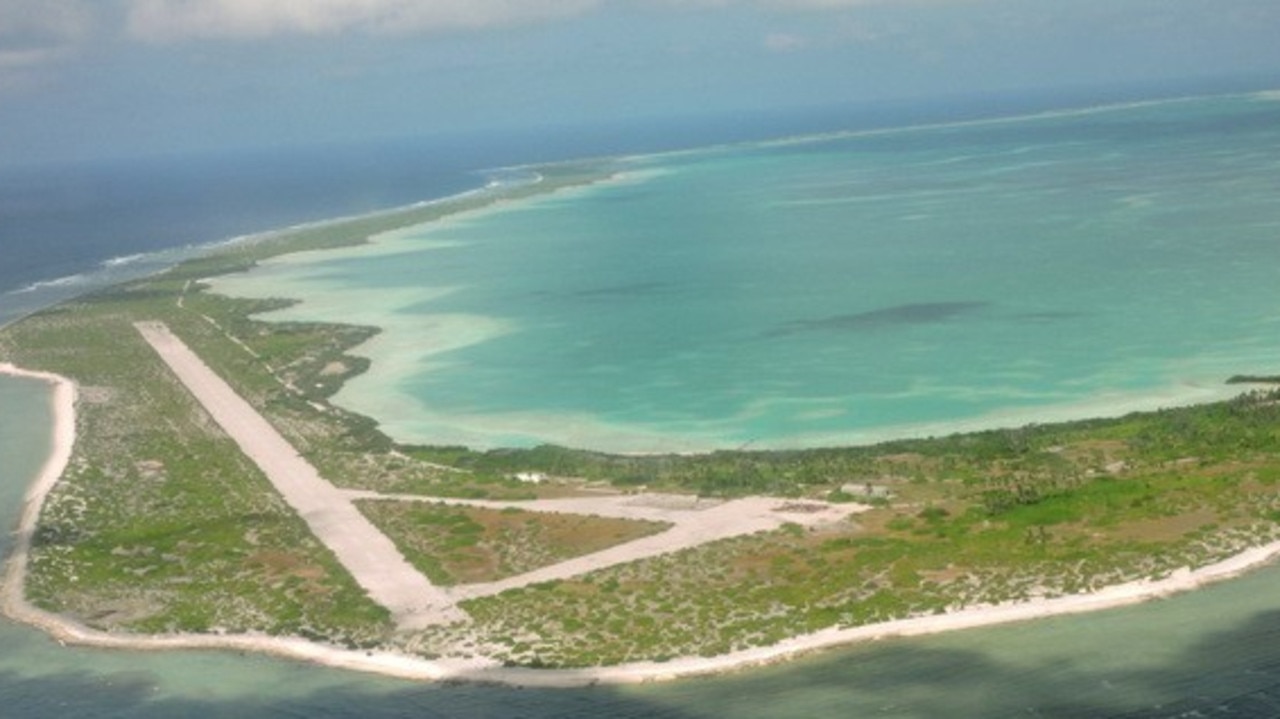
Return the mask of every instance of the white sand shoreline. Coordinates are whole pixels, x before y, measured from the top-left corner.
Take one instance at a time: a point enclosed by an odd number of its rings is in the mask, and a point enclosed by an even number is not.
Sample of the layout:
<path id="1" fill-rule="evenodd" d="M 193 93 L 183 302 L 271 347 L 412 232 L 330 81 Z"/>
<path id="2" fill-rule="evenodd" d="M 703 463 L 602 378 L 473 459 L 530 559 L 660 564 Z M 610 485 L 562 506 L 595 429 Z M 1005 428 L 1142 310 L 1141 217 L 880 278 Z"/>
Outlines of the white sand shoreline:
<path id="1" fill-rule="evenodd" d="M 141 636 L 104 633 L 32 606 L 24 598 L 26 564 L 40 509 L 68 464 L 74 444 L 76 387 L 72 381 L 52 373 L 28 371 L 0 362 L 0 374 L 47 382 L 53 386 L 54 432 L 51 451 L 26 496 L 12 556 L 8 560 L 0 593 L 0 606 L 9 618 L 41 628 L 61 641 L 100 647 L 142 650 L 216 649 L 258 652 L 333 667 L 415 680 L 480 682 L 524 686 L 557 687 L 651 682 L 721 673 L 778 662 L 823 649 L 885 638 L 915 636 L 1122 607 L 1183 592 L 1236 576 L 1267 563 L 1280 554 L 1280 541 L 1257 547 L 1196 570 L 1182 569 L 1163 579 L 1139 581 L 1108 587 L 1086 594 L 970 608 L 938 615 L 923 616 L 846 629 L 834 628 L 792 638 L 767 647 L 752 648 L 713 657 L 683 657 L 664 662 L 641 662 L 615 666 L 560 670 L 510 668 L 488 659 L 428 660 L 394 652 L 350 650 L 300 639 L 253 635 L 193 635 Z"/>
<path id="2" fill-rule="evenodd" d="M 75 419 L 76 388 L 74 383 L 66 378 L 52 373 L 25 370 L 8 363 L 0 363 L 0 375 L 4 375 L 50 383 L 53 388 L 50 399 L 53 406 L 53 434 L 49 453 L 24 497 L 14 549 L 6 564 L 3 580 L 0 584 L 0 607 L 7 616 L 26 621 L 21 615 L 28 609 L 35 611 L 25 601 L 23 594 L 25 583 L 26 567 L 32 539 L 40 512 L 46 498 L 61 477 L 70 459 L 76 436 Z"/>

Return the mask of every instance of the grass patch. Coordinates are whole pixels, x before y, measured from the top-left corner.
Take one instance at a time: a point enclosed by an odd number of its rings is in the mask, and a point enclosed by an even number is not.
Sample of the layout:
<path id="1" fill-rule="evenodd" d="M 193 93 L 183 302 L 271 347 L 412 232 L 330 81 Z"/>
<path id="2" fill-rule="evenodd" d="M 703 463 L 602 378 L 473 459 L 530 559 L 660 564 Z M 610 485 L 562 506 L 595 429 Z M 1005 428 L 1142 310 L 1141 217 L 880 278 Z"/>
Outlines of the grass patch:
<path id="1" fill-rule="evenodd" d="M 397 544 L 408 560 L 437 584 L 450 585 L 489 582 L 517 575 L 664 531 L 669 525 L 661 523 L 581 515 L 534 512 L 517 509 L 498 510 L 431 503 L 367 500 L 358 502 L 360 510 Z"/>

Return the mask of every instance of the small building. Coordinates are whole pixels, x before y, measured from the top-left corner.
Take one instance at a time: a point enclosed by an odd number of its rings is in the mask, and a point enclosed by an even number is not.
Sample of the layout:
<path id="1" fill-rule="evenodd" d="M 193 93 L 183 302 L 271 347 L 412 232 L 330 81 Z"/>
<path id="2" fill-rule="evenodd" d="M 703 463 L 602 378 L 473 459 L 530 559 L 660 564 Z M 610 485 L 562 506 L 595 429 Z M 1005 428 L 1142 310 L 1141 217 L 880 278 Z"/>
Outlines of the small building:
<path id="1" fill-rule="evenodd" d="M 533 484 L 540 484 L 546 481 L 548 478 L 545 473 L 537 472 L 521 472 L 514 475 L 515 479 L 521 482 Z"/>
<path id="2" fill-rule="evenodd" d="M 887 499 L 892 497 L 893 493 L 888 486 L 881 485 L 877 485 L 869 483 L 847 483 L 842 485 L 840 491 L 845 494 L 858 498 L 872 499 L 874 498 Z"/>

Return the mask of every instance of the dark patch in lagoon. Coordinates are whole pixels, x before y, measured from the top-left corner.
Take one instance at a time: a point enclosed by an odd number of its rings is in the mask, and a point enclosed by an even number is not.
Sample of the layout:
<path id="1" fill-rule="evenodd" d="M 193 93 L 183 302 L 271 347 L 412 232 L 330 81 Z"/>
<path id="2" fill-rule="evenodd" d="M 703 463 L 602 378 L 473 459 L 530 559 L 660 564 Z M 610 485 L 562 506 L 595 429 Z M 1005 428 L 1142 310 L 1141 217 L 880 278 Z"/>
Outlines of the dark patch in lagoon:
<path id="1" fill-rule="evenodd" d="M 531 293 L 527 296 L 540 299 L 601 299 L 635 297 L 640 297 L 654 294 L 668 289 L 671 284 L 664 282 L 642 282 L 614 286 L 610 286 L 587 289 L 563 291 L 540 291 Z"/>
<path id="2" fill-rule="evenodd" d="M 1041 312 L 1022 313 L 1013 316 L 1014 319 L 1030 323 L 1045 323 L 1077 319 L 1085 317 L 1086 313 L 1071 311 L 1045 311 Z"/>
<path id="3" fill-rule="evenodd" d="M 571 296 L 581 298 L 648 295 L 668 287 L 668 283 L 662 282 L 644 282 L 601 288 L 582 290 L 570 293 Z"/>
<path id="4" fill-rule="evenodd" d="M 988 306 L 988 302 L 940 302 L 905 304 L 864 312 L 836 316 L 815 320 L 807 320 L 790 322 L 768 333 L 772 337 L 817 331 L 863 331 L 884 329 L 897 326 L 931 324 L 946 322 L 960 315 L 971 313 Z"/>

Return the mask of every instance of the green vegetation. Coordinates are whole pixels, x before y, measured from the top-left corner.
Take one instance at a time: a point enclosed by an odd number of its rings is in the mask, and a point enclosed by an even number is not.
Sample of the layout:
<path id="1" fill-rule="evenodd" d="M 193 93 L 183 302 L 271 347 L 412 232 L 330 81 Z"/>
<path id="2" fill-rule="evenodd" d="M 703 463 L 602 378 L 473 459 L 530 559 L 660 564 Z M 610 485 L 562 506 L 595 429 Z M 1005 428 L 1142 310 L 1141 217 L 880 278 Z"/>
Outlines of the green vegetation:
<path id="1" fill-rule="evenodd" d="M 1228 402 L 1106 419 L 891 442 L 875 446 L 770 452 L 726 451 L 697 456 L 616 456 L 549 446 L 491 451 L 398 445 L 371 420 L 328 403 L 341 384 L 368 366 L 350 351 L 377 329 L 318 323 L 268 323 L 254 316 L 289 302 L 232 299 L 209 294 L 200 279 L 245 269 L 272 254 L 362 242 L 369 234 L 479 205 L 472 199 L 306 229 L 181 265 L 169 272 L 70 302 L 0 330 L 0 360 L 71 376 L 80 386 L 79 438 L 70 468 L 46 505 L 33 551 L 29 595 L 38 605 L 119 632 L 250 631 L 307 636 L 353 646 L 388 644 L 434 656 L 465 646 L 530 666 L 580 666 L 724 651 L 773 642 L 794 634 L 985 603 L 1068 593 L 1211 562 L 1280 535 L 1280 391 L 1255 391 Z M 374 605 L 173 378 L 131 327 L 139 319 L 163 321 L 257 408 L 333 483 L 390 494 L 506 499 L 560 496 L 601 484 L 723 497 L 755 494 L 859 501 L 861 487 L 878 488 L 873 510 L 813 532 L 792 526 L 467 602 L 474 623 L 393 636 L 386 612 Z M 434 581 L 464 583 L 496 579 L 657 531 L 657 525 L 370 499 L 360 506 Z M 552 187 L 591 179 L 578 167 L 549 176 Z M 509 478 L 517 472 L 545 472 L 553 481 L 532 486 Z"/>
<path id="2" fill-rule="evenodd" d="M 854 518 L 857 523 L 809 533 L 778 532 L 725 541 L 552 584 L 512 591 L 463 605 L 489 636 L 507 638 L 502 655 L 515 664 L 579 666 L 692 654 L 708 655 L 775 642 L 781 638 L 832 626 L 850 626 L 988 603 L 1076 593 L 1135 579 L 1164 577 L 1177 568 L 1201 566 L 1280 536 L 1279 514 L 1276 396 L 1256 395 L 1217 405 L 1030 430 L 1037 437 L 1053 441 L 1037 450 L 998 449 L 992 433 L 906 443 L 929 454 L 882 454 L 900 445 L 864 450 L 897 468 L 897 500 Z M 1235 453 L 1218 449 L 1230 440 Z"/>
<path id="3" fill-rule="evenodd" d="M 411 563 L 438 585 L 470 584 L 496 581 L 663 531 L 670 526 L 661 523 L 565 514 L 530 512 L 517 509 L 497 510 L 439 504 L 408 503 L 378 500 L 359 502 L 360 510 L 399 546 Z"/>
<path id="4" fill-rule="evenodd" d="M 369 600 L 255 468 L 207 418 L 130 325 L 135 316 L 149 316 L 159 306 L 152 297 L 133 288 L 70 303 L 7 329 L 0 336 L 0 350 L 7 359 L 74 377 L 80 386 L 77 446 L 70 467 L 45 506 L 34 542 L 28 594 L 36 604 L 106 630 L 141 632 L 232 632 L 252 630 L 319 638 L 351 646 L 378 642 L 390 624 L 385 611 Z"/>
<path id="5" fill-rule="evenodd" d="M 1251 375 L 1234 375 L 1227 380 L 1227 384 L 1280 384 L 1280 375 L 1261 376 Z"/>

